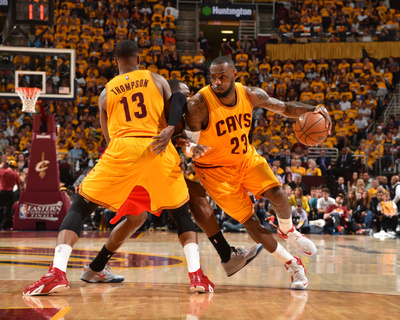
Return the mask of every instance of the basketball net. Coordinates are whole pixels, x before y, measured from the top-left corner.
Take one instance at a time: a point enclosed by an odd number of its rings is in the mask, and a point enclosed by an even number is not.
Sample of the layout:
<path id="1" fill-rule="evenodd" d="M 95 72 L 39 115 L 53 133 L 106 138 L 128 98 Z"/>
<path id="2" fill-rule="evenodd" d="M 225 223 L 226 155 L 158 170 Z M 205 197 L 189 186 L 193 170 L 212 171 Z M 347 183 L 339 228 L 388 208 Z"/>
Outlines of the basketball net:
<path id="1" fill-rule="evenodd" d="M 41 92 L 41 89 L 32 87 L 17 87 L 16 91 L 21 99 L 22 101 L 23 106 L 22 111 L 24 112 L 35 113 L 36 111 L 35 109 L 36 103 Z"/>

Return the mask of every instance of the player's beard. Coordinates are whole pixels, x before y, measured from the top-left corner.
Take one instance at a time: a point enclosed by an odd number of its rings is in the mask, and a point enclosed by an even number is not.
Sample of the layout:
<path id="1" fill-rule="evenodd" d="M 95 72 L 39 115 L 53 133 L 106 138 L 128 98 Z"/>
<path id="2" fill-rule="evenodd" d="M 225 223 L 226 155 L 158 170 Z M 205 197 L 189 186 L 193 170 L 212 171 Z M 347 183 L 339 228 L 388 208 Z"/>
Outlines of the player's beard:
<path id="1" fill-rule="evenodd" d="M 236 82 L 232 81 L 228 89 L 224 92 L 222 92 L 218 93 L 213 90 L 215 94 L 218 98 L 224 98 L 228 96 L 234 89 L 235 85 L 235 83 Z"/>

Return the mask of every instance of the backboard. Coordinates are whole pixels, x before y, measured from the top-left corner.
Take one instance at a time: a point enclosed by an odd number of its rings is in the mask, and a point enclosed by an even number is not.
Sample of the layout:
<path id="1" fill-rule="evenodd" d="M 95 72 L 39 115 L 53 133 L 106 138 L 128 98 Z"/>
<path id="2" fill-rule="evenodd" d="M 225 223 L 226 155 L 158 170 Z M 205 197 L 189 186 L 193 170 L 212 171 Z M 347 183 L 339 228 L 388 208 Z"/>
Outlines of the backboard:
<path id="1" fill-rule="evenodd" d="M 75 100 L 77 90 L 75 76 L 75 64 L 76 58 L 74 49 L 56 49 L 4 46 L 0 48 L 0 98 L 19 99 L 15 89 L 19 87 L 36 87 L 42 90 L 40 97 L 41 100 Z"/>

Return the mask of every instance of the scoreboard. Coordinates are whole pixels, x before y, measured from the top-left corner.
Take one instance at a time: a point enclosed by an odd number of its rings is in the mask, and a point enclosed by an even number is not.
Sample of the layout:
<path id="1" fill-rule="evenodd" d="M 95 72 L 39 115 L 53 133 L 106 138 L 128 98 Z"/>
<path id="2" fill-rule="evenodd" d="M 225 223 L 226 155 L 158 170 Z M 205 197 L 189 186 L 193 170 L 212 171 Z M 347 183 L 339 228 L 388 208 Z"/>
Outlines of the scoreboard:
<path id="1" fill-rule="evenodd" d="M 12 19 L 14 24 L 23 24 L 52 25 L 54 22 L 54 0 L 12 0 L 11 3 Z"/>

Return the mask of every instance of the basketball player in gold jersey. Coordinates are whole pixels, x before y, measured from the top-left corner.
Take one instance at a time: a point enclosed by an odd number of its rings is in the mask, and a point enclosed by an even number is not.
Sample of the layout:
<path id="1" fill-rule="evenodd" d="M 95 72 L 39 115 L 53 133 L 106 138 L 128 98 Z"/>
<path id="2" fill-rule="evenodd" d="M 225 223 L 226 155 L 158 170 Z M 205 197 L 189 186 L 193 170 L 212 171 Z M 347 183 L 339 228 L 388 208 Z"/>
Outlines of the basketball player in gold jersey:
<path id="1" fill-rule="evenodd" d="M 149 193 L 151 201 L 151 212 L 158 212 L 166 208 L 178 229 L 178 238 L 183 247 L 188 262 L 189 276 L 191 280 L 191 292 L 212 292 L 214 286 L 203 273 L 200 264 L 196 230 L 186 204 L 189 198 L 188 190 L 179 165 L 181 159 L 169 139 L 177 125 L 167 125 L 165 115 L 168 111 L 168 103 L 171 98 L 171 107 L 169 121 L 179 122 L 185 103 L 181 104 L 180 93 L 171 96 L 171 91 L 167 82 L 162 76 L 156 75 L 146 70 L 139 70 L 140 59 L 138 46 L 131 40 L 122 40 L 115 46 L 115 60 L 120 74 L 106 84 L 106 88 L 99 97 L 100 120 L 103 133 L 108 144 L 107 149 L 100 160 L 79 187 L 79 191 L 61 225 L 53 262 L 47 274 L 24 290 L 23 295 L 42 295 L 69 290 L 69 285 L 66 276 L 66 270 L 69 257 L 82 229 L 83 221 L 100 205 L 117 212 L 135 186 L 141 186 Z M 164 141 L 169 141 L 165 148 L 158 148 Z M 138 215 L 131 219 L 143 219 L 143 215 Z M 156 135 L 158 139 L 155 147 L 153 139 Z"/>
<path id="2" fill-rule="evenodd" d="M 254 147 L 249 143 L 248 138 L 252 120 L 252 113 L 253 107 L 259 107 L 273 111 L 286 117 L 297 118 L 303 113 L 311 111 L 320 112 L 327 120 L 329 131 L 331 125 L 330 118 L 325 108 L 318 108 L 295 102 L 282 102 L 276 99 L 269 97 L 265 91 L 257 87 L 247 87 L 235 82 L 237 75 L 237 71 L 232 60 L 226 57 L 219 57 L 213 61 L 210 67 L 211 79 L 211 85 L 202 89 L 188 101 L 186 116 L 186 121 L 193 133 L 193 140 L 197 140 L 199 145 L 192 147 L 190 151 L 195 159 L 195 170 L 201 182 L 210 195 L 222 209 L 235 219 L 241 222 L 255 242 L 263 244 L 267 251 L 284 264 L 287 270 L 291 273 L 292 278 L 291 289 L 307 289 L 308 281 L 305 275 L 305 269 L 300 259 L 289 254 L 273 237 L 270 232 L 261 225 L 253 210 L 253 206 L 247 191 L 251 192 L 258 198 L 264 196 L 270 200 L 272 207 L 278 216 L 279 224 L 278 235 L 293 244 L 303 254 L 309 256 L 315 255 L 317 250 L 314 244 L 307 238 L 298 232 L 292 225 L 290 206 L 286 196 L 274 174 L 263 157 L 258 155 Z"/>
<path id="3" fill-rule="evenodd" d="M 107 263 L 113 255 L 126 240 L 130 239 L 132 235 L 147 219 L 147 211 L 150 210 L 150 196 L 144 188 L 136 186 L 131 192 L 129 196 L 119 210 L 115 218 L 111 219 L 111 224 L 119 220 L 122 216 L 126 216 L 126 219 L 117 225 L 112 231 L 106 243 L 91 263 L 84 267 L 81 277 L 82 281 L 93 283 L 116 282 L 120 282 L 124 281 L 124 277 L 111 272 L 110 268 L 106 266 Z M 263 247 L 259 244 L 247 250 L 230 246 L 221 232 L 216 218 L 209 204 L 203 187 L 198 183 L 185 178 L 186 183 L 190 194 L 190 199 L 188 203 L 191 212 L 196 222 L 205 233 L 217 251 L 220 257 L 227 276 L 232 276 L 256 257 Z M 181 81 L 171 79 L 168 83 L 173 93 L 177 92 L 181 92 L 187 97 L 191 96 L 188 86 Z M 131 216 L 140 216 L 144 217 L 141 219 L 137 219 Z M 183 122 L 181 126 L 183 129 Z"/>

